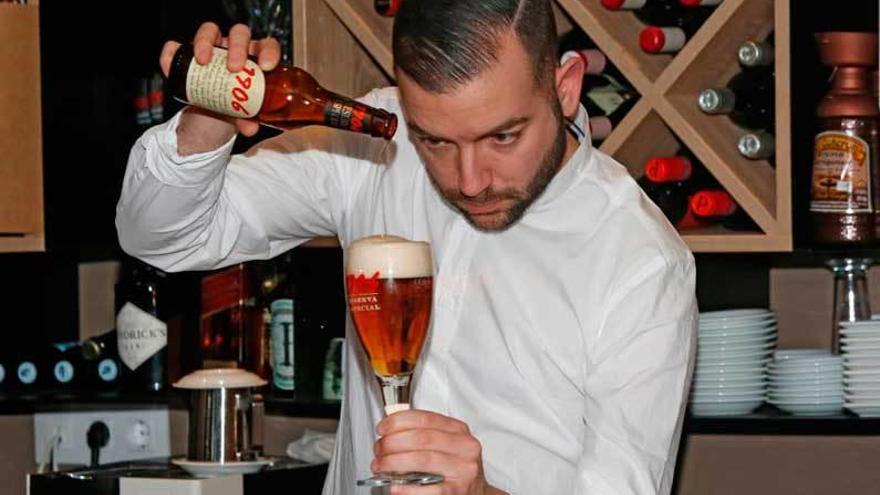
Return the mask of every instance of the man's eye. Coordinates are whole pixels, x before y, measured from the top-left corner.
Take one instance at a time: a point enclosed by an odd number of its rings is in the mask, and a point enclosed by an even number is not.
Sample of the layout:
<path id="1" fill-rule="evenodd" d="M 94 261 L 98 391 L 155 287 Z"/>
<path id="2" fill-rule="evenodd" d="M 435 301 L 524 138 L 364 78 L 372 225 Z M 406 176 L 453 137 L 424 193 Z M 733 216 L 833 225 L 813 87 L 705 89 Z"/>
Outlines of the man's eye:
<path id="1" fill-rule="evenodd" d="M 426 136 L 420 138 L 422 142 L 426 145 L 430 147 L 438 147 L 443 145 L 447 143 L 447 141 L 443 139 Z"/>
<path id="2" fill-rule="evenodd" d="M 498 133 L 493 136 L 493 140 L 498 144 L 504 145 L 513 143 L 518 137 L 520 133 L 512 132 L 506 132 L 502 133 Z"/>

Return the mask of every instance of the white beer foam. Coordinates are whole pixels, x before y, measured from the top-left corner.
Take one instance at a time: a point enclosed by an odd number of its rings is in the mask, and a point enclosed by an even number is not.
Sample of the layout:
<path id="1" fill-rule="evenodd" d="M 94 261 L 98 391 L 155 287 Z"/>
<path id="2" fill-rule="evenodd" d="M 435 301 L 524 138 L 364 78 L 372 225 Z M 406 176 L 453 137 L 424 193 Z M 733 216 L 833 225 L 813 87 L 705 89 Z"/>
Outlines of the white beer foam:
<path id="1" fill-rule="evenodd" d="M 380 236 L 365 237 L 352 243 L 349 247 L 347 274 L 358 276 L 363 274 L 367 277 L 371 277 L 379 271 L 379 278 L 412 278 L 431 277 L 433 273 L 432 257 L 430 244 L 419 241 L 412 241 L 396 236 Z"/>

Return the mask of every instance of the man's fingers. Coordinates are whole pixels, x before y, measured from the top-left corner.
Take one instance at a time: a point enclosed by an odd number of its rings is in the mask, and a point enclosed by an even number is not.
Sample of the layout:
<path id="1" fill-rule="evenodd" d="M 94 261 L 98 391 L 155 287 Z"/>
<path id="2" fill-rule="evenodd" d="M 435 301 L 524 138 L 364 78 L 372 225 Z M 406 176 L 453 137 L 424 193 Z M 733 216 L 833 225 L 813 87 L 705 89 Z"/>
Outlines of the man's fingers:
<path id="1" fill-rule="evenodd" d="M 378 457 L 398 453 L 422 450 L 430 450 L 467 459 L 481 459 L 481 445 L 475 438 L 458 433 L 451 433 L 446 431 L 430 429 L 410 429 L 397 432 L 384 436 L 375 443 L 374 454 Z"/>
<path id="2" fill-rule="evenodd" d="M 411 429 L 421 429 L 419 428 L 442 430 L 450 433 L 469 434 L 469 428 L 464 422 L 442 415 L 428 411 L 420 410 L 411 410 L 407 411 L 402 411 L 385 417 L 377 426 L 377 432 L 383 436 L 393 432 Z"/>
<path id="3" fill-rule="evenodd" d="M 258 50 L 256 54 L 258 57 L 258 62 L 261 69 L 267 71 L 274 69 L 278 64 L 281 58 L 281 49 L 280 44 L 276 38 L 265 38 L 258 41 Z"/>
<path id="4" fill-rule="evenodd" d="M 248 55 L 248 51 L 251 39 L 251 34 L 250 30 L 246 25 L 240 24 L 236 24 L 231 28 L 228 39 L 228 54 L 227 67 L 229 72 L 236 73 L 241 71 L 244 67 Z"/>
<path id="5" fill-rule="evenodd" d="M 180 47 L 180 43 L 173 41 L 169 41 L 164 44 L 160 57 L 159 63 L 163 74 L 167 77 L 170 71 L 170 67 L 177 49 Z"/>
<path id="6" fill-rule="evenodd" d="M 196 34 L 193 42 L 196 61 L 201 65 L 208 64 L 212 58 L 213 46 L 219 43 L 222 39 L 222 35 L 219 26 L 212 22 L 206 22 L 201 25 Z"/>
<path id="7" fill-rule="evenodd" d="M 255 135 L 259 130 L 259 124 L 255 121 L 243 119 L 236 119 L 235 124 L 238 132 L 245 136 L 249 137 Z"/>

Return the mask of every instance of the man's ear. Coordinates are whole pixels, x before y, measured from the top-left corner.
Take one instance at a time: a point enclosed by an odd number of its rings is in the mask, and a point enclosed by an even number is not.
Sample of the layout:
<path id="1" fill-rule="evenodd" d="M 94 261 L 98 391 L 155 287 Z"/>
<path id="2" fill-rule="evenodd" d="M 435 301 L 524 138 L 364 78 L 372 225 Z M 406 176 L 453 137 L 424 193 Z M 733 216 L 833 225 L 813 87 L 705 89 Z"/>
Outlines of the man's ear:
<path id="1" fill-rule="evenodd" d="M 559 99 L 563 114 L 566 118 L 571 119 L 575 118 L 579 109 L 580 99 L 586 65 L 582 58 L 578 56 L 569 56 L 564 58 L 560 66 L 556 68 L 555 80 L 557 95 Z"/>

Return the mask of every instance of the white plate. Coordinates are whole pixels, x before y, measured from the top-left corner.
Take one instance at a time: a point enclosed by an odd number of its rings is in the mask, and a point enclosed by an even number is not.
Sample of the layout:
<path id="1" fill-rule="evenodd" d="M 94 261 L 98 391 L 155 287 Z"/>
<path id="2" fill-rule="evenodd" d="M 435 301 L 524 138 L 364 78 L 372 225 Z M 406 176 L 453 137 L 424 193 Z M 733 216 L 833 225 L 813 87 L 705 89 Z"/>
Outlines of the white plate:
<path id="1" fill-rule="evenodd" d="M 880 364 L 876 363 L 855 363 L 849 362 L 844 365 L 846 370 L 853 371 L 868 371 L 880 373 Z"/>
<path id="2" fill-rule="evenodd" d="M 853 406 L 847 405 L 846 408 L 861 417 L 880 417 L 880 405 L 874 406 Z"/>
<path id="3" fill-rule="evenodd" d="M 760 349 L 756 350 L 721 352 L 698 351 L 696 360 L 697 364 L 716 364 L 719 362 L 724 362 L 745 361 L 749 360 L 756 361 L 762 361 L 768 358 L 773 349 Z"/>
<path id="4" fill-rule="evenodd" d="M 854 406 L 855 407 L 880 407 L 880 400 L 845 400 L 845 406 L 848 407 Z"/>
<path id="5" fill-rule="evenodd" d="M 848 392 L 845 394 L 848 401 L 858 402 L 861 401 L 869 402 L 874 401 L 880 402 L 880 392 L 876 391 L 866 391 L 861 393 L 857 392 Z"/>
<path id="6" fill-rule="evenodd" d="M 839 326 L 844 329 L 851 329 L 880 328 L 880 321 L 876 320 L 864 320 L 862 321 L 857 321 L 851 322 L 843 321 L 839 322 Z"/>
<path id="7" fill-rule="evenodd" d="M 734 345 L 758 345 L 777 340 L 777 335 L 774 333 L 767 333 L 754 336 L 746 335 L 747 336 L 731 335 L 705 337 L 701 335 L 698 338 L 698 345 L 701 347 L 714 347 Z"/>
<path id="8" fill-rule="evenodd" d="M 704 397 L 715 396 L 762 395 L 766 394 L 767 386 L 763 384 L 755 384 L 757 385 L 737 386 L 696 386 L 691 388 L 691 395 Z M 843 393 L 841 389 L 841 394 Z"/>
<path id="9" fill-rule="evenodd" d="M 839 404 L 819 404 L 797 405 L 793 404 L 779 405 L 775 406 L 782 410 L 798 416 L 828 416 L 840 414 L 843 409 L 843 403 Z"/>
<path id="10" fill-rule="evenodd" d="M 720 368 L 734 371 L 752 368 L 759 368 L 763 367 L 767 364 L 768 358 L 759 356 L 758 357 L 729 359 L 723 358 L 705 358 L 702 360 L 697 360 L 696 367 L 697 372 L 710 368 L 716 369 Z"/>
<path id="11" fill-rule="evenodd" d="M 844 369 L 843 373 L 846 381 L 847 377 L 859 377 L 875 379 L 874 378 L 880 379 L 880 371 L 874 370 L 852 370 Z"/>
<path id="12" fill-rule="evenodd" d="M 774 364 L 780 366 L 813 365 L 835 364 L 840 362 L 843 357 L 828 354 L 824 355 L 811 355 L 807 354 L 797 355 L 788 354 L 777 350 L 774 354 Z"/>
<path id="13" fill-rule="evenodd" d="M 766 377 L 766 370 L 761 366 L 750 367 L 734 366 L 723 367 L 705 366 L 697 369 L 694 374 L 695 379 L 721 379 L 725 377 L 729 377 L 733 379 L 743 379 L 757 377 Z"/>
<path id="14" fill-rule="evenodd" d="M 843 351 L 841 355 L 843 356 L 844 360 L 855 357 L 860 358 L 876 358 L 880 359 L 880 348 L 873 349 L 853 348 L 855 349 L 847 350 Z"/>
<path id="15" fill-rule="evenodd" d="M 831 355 L 830 351 L 821 349 L 805 348 L 799 348 L 795 349 L 778 349 L 774 355 L 775 360 L 789 360 L 795 358 L 821 356 L 829 356 Z"/>
<path id="16" fill-rule="evenodd" d="M 204 462 L 199 462 L 182 459 L 173 459 L 172 463 L 182 468 L 194 476 L 202 477 L 228 476 L 255 473 L 272 464 L 272 461 L 268 459 L 259 459 L 254 461 L 244 462 L 228 462 L 224 463 Z"/>
<path id="17" fill-rule="evenodd" d="M 843 328 L 838 331 L 842 337 L 852 337 L 875 338 L 880 338 L 880 325 L 876 325 L 872 328 Z"/>
<path id="18" fill-rule="evenodd" d="M 777 329 L 776 325 L 767 326 L 748 326 L 740 328 L 722 328 L 712 329 L 700 328 L 698 335 L 698 339 L 711 338 L 752 338 L 768 336 L 777 334 Z"/>
<path id="19" fill-rule="evenodd" d="M 753 377 L 744 378 L 729 378 L 723 375 L 720 380 L 715 377 L 706 378 L 697 376 L 693 381 L 692 386 L 696 388 L 714 386 L 720 386 L 724 385 L 736 387 L 762 385 L 766 385 L 770 382 L 763 375 L 757 375 Z"/>
<path id="20" fill-rule="evenodd" d="M 709 331 L 738 330 L 755 330 L 763 328 L 776 328 L 778 321 L 772 316 L 758 318 L 705 321 L 701 320 L 698 324 L 698 332 L 701 333 Z"/>
<path id="21" fill-rule="evenodd" d="M 849 353 L 854 352 L 880 352 L 880 344 L 870 344 L 852 343 L 850 344 L 841 345 L 841 351 L 844 356 Z"/>
<path id="22" fill-rule="evenodd" d="M 704 392 L 690 394 L 690 403 L 722 403 L 735 402 L 749 400 L 765 400 L 766 394 L 763 390 L 758 392 L 745 393 L 741 394 L 731 394 Z"/>
<path id="23" fill-rule="evenodd" d="M 876 353 L 853 353 L 851 354 L 847 353 L 844 358 L 844 362 L 870 362 L 872 361 L 880 363 L 880 354 Z"/>
<path id="24" fill-rule="evenodd" d="M 868 337 L 841 337 L 840 340 L 841 344 L 846 345 L 858 345 L 863 344 L 880 345 L 880 338 Z"/>
<path id="25" fill-rule="evenodd" d="M 770 385 L 768 388 L 768 392 L 778 394 L 823 393 L 843 393 L 845 389 L 842 385 L 818 386 L 807 386 L 803 387 L 799 386 L 774 386 Z"/>
<path id="26" fill-rule="evenodd" d="M 775 341 L 765 343 L 745 345 L 734 345 L 699 347 L 697 351 L 697 357 L 737 357 L 768 356 L 772 352 L 771 348 L 775 346 Z"/>
<path id="27" fill-rule="evenodd" d="M 692 403 L 689 407 L 693 416 L 728 416 L 749 414 L 757 408 L 763 403 L 762 399 L 722 403 Z"/>
<path id="28" fill-rule="evenodd" d="M 828 402 L 833 403 L 838 401 L 842 402 L 844 399 L 844 394 L 841 390 L 840 392 L 825 394 L 772 394 L 768 393 L 767 398 L 768 402 L 779 404 L 793 404 L 797 405 L 801 403 L 823 403 Z"/>
<path id="29" fill-rule="evenodd" d="M 744 309 L 720 310 L 699 313 L 700 319 L 722 319 L 742 317 L 750 317 L 768 315 L 772 315 L 773 313 L 770 309 L 762 308 L 748 308 Z"/>

